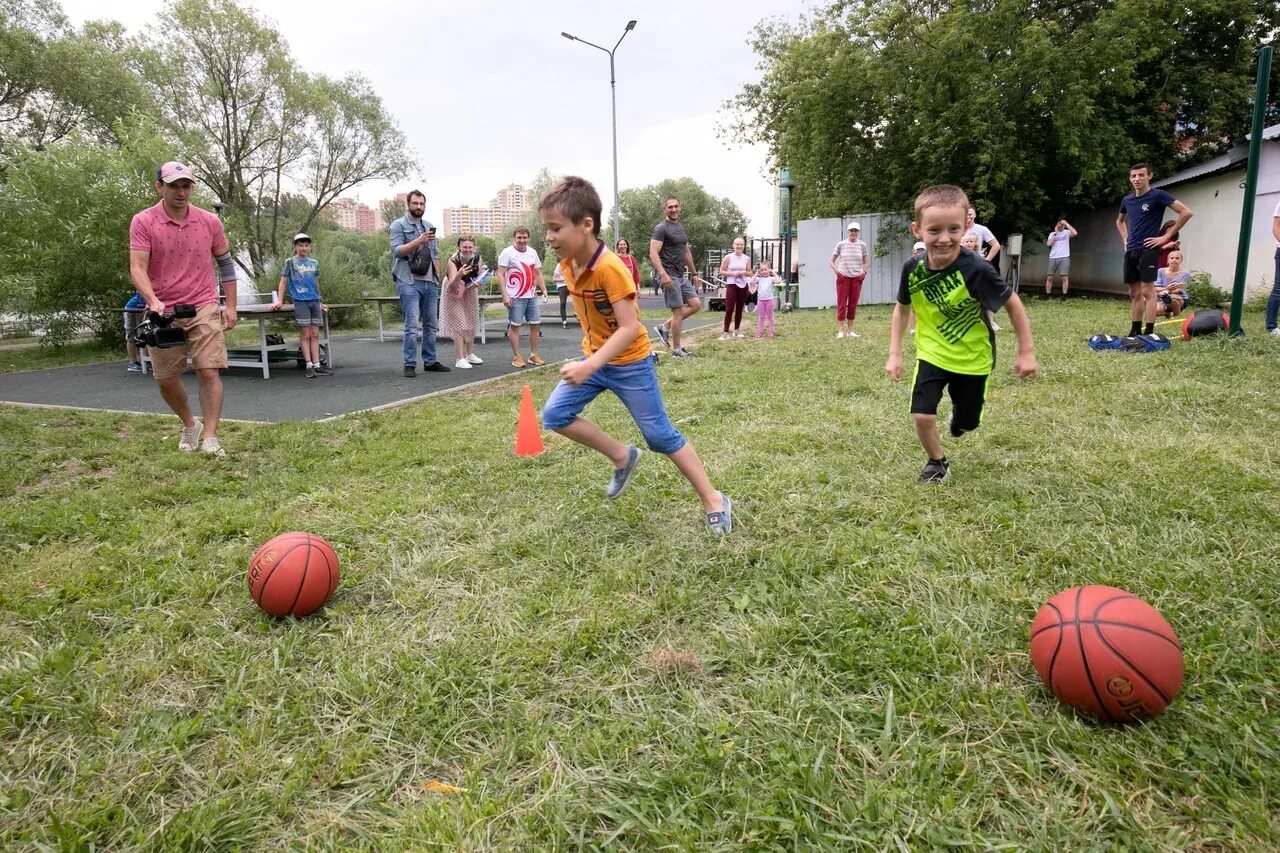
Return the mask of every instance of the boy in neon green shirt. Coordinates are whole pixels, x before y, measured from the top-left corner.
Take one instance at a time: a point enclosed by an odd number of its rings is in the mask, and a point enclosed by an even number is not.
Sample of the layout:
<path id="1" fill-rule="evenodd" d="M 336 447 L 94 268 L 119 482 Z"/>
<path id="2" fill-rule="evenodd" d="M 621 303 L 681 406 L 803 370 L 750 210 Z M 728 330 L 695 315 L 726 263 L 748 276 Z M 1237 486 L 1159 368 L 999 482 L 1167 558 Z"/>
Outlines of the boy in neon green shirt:
<path id="1" fill-rule="evenodd" d="M 943 453 L 936 421 L 937 407 L 945 387 L 953 400 L 949 429 L 954 438 L 979 427 L 988 377 L 995 364 L 995 340 L 988 316 L 1003 307 L 1007 310 L 1018 341 L 1018 351 L 1013 368 L 1014 376 L 1032 378 L 1038 373 L 1029 324 L 1022 302 L 986 259 L 961 247 L 969 204 L 966 194 L 957 186 L 939 185 L 924 190 L 915 200 L 915 220 L 910 224 L 915 237 L 925 243 L 925 256 L 913 256 L 904 266 L 891 330 L 890 353 L 884 370 L 897 382 L 902 374 L 901 341 L 911 315 L 915 313 L 917 358 L 911 407 L 917 436 L 929 458 L 919 478 L 920 482 L 941 482 L 949 476 L 949 465 Z"/>

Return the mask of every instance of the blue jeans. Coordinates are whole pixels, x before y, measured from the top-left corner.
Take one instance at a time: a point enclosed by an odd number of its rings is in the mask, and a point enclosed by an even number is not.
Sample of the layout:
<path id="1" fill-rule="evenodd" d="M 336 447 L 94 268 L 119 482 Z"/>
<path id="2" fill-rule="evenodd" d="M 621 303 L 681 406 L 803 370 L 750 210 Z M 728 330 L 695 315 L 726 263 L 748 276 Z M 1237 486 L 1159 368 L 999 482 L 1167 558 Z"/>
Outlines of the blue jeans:
<path id="1" fill-rule="evenodd" d="M 1268 332 L 1277 328 L 1277 315 L 1280 310 L 1280 247 L 1278 247 L 1275 256 L 1275 277 L 1272 289 L 1266 302 L 1265 315 L 1265 325 Z"/>
<path id="2" fill-rule="evenodd" d="M 648 447 L 657 453 L 670 454 L 682 448 L 687 441 L 672 424 L 666 411 L 658 385 L 654 359 L 652 355 L 640 361 L 625 365 L 606 365 L 598 370 L 578 387 L 561 380 L 549 397 L 542 413 L 543 426 L 548 429 L 559 430 L 571 425 L 590 402 L 604 390 L 612 391 L 623 403 L 640 429 Z"/>
<path id="3" fill-rule="evenodd" d="M 416 366 L 416 341 L 418 324 L 421 318 L 423 328 L 421 350 L 424 367 L 436 363 L 437 311 L 440 290 L 435 282 L 415 281 L 411 284 L 397 282 L 397 290 L 404 317 L 403 354 L 405 366 Z"/>

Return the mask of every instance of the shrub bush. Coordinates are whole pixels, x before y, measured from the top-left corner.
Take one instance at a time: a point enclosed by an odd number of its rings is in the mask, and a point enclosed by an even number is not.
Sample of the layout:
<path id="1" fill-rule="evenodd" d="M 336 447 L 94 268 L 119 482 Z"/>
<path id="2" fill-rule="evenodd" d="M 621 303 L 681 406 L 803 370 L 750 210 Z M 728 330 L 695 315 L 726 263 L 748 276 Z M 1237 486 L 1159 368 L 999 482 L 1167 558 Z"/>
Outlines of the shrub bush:
<path id="1" fill-rule="evenodd" d="M 1194 271 L 1191 276 L 1187 286 L 1188 300 L 1189 306 L 1193 308 L 1220 308 L 1229 301 L 1229 295 L 1214 284 L 1211 275 L 1204 271 Z"/>

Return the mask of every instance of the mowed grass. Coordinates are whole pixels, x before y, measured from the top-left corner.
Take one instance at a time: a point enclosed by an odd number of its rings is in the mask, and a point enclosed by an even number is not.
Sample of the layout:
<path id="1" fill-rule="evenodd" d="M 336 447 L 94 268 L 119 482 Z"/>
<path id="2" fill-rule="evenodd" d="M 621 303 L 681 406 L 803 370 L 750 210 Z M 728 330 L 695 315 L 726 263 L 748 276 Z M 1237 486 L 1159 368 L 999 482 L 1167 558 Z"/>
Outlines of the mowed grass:
<path id="1" fill-rule="evenodd" d="M 543 402 L 556 377 L 547 369 L 394 411 L 322 424 L 226 425 L 227 462 L 177 452 L 175 419 L 3 408 L 0 551 L 0 847 L 84 849 L 569 849 L 585 847 L 704 849 L 1275 849 L 1280 843 L 1276 532 L 1280 519 L 1276 343 L 1255 333 L 1243 340 L 1205 339 L 1149 355 L 1089 352 L 1085 337 L 1127 325 L 1125 305 L 1029 299 L 1043 377 L 1026 383 L 1010 377 L 1014 336 L 1006 330 L 983 428 L 948 447 L 953 479 L 938 488 L 915 483 L 923 459 L 907 415 L 910 385 L 884 378 L 889 309 L 863 309 L 859 341 L 835 341 L 831 312 L 780 315 L 776 341 L 714 342 L 718 329 L 702 331 L 695 359 L 663 359 L 659 372 L 670 411 L 736 507 L 733 537 L 711 540 L 692 492 L 665 458 L 647 453 L 629 492 L 615 504 L 602 497 L 608 463 L 552 434 L 545 455 L 523 460 L 510 454 L 521 381 Z M 1126 729 L 1085 722 L 1041 687 L 1028 656 L 1028 623 L 1052 593 L 1082 582 L 1120 585 L 1157 606 L 1181 636 L 1188 670 L 1182 695 L 1152 724 Z M 333 602 L 313 618 L 277 621 L 259 612 L 248 596 L 244 569 L 257 544 L 291 528 L 322 533 L 341 555 L 343 578 Z M 617 400 L 601 397 L 588 412 L 617 435 L 638 438 Z"/>

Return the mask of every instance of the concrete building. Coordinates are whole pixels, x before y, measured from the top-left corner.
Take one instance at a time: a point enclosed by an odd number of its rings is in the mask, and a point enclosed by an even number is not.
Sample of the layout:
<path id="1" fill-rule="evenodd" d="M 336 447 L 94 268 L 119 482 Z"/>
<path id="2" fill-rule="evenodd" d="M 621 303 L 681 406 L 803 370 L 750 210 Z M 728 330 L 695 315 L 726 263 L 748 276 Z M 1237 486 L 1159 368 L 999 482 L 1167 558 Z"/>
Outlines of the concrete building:
<path id="1" fill-rule="evenodd" d="M 369 234 L 376 233 L 381 227 L 381 216 L 379 212 L 356 200 L 350 198 L 340 197 L 331 202 L 326 211 L 338 226 L 346 230 L 354 230 Z"/>
<path id="2" fill-rule="evenodd" d="M 1208 271 L 1217 287 L 1230 293 L 1234 284 L 1248 146 L 1245 140 L 1216 158 L 1164 178 L 1157 175 L 1153 183 L 1190 207 L 1194 215 L 1179 237 L 1187 266 L 1192 271 Z M 1120 201 L 1119 193 L 1113 204 L 1068 218 L 1080 233 L 1071 242 L 1070 288 L 1126 295 L 1127 289 L 1122 282 L 1123 248 L 1115 223 Z M 1246 278 L 1246 296 L 1269 291 L 1274 280 L 1276 242 L 1271 232 L 1273 215 L 1280 200 L 1280 124 L 1264 129 Z M 1042 285 L 1047 270 L 1048 250 L 1043 242 L 1054 223 L 1046 222 L 1041 232 L 1025 235 L 1021 279 L 1023 288 Z M 1165 219 L 1177 219 L 1170 210 Z"/>
<path id="3" fill-rule="evenodd" d="M 515 223 L 524 217 L 530 210 L 528 194 L 522 185 L 510 184 L 499 190 L 487 207 L 472 206 L 465 204 L 444 208 L 441 226 L 443 236 L 454 234 L 469 233 L 497 239 L 508 236 Z"/>

